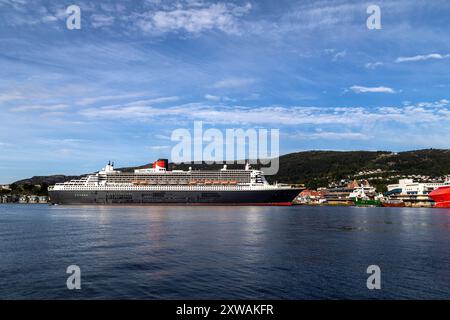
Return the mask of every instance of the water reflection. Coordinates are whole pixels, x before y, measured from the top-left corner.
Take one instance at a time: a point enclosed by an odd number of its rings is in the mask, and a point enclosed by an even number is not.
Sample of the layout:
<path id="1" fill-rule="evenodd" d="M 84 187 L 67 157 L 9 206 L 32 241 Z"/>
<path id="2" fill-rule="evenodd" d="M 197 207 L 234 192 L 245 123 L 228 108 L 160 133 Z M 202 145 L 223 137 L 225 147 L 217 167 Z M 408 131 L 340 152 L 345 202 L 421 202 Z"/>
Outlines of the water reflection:
<path id="1" fill-rule="evenodd" d="M 450 298 L 450 214 L 448 209 L 313 207 L 198 207 L 136 206 L 125 207 L 91 206 L 0 206 L 0 264 L 2 271 L 2 280 L 9 286 L 0 286 L 0 298 L 58 298 L 71 297 L 64 287 L 66 267 L 71 264 L 81 265 L 84 280 L 81 298 L 254 298 L 284 298 L 288 299 L 331 298 Z M 368 292 L 365 286 L 366 276 L 365 270 L 369 264 L 379 264 L 383 273 L 384 289 L 379 292 Z"/>

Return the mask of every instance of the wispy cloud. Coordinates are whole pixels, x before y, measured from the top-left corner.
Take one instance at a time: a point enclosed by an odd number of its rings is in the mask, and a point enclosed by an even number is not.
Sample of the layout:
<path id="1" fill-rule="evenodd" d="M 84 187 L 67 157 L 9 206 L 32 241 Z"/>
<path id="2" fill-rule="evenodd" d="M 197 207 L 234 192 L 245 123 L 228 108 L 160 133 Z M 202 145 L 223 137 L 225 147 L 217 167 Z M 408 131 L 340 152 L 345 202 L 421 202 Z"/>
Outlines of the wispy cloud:
<path id="1" fill-rule="evenodd" d="M 290 138 L 301 139 L 312 139 L 317 140 L 321 139 L 330 140 L 339 140 L 343 139 L 348 140 L 366 140 L 371 138 L 370 136 L 364 133 L 358 132 L 345 132 L 321 131 L 320 130 L 313 132 L 303 132 L 295 133 L 289 136 Z"/>
<path id="2" fill-rule="evenodd" d="M 118 100 L 133 98 L 140 97 L 144 96 L 146 94 L 143 92 L 139 92 L 137 93 L 130 93 L 118 95 L 114 95 L 100 96 L 85 98 L 80 100 L 77 104 L 82 105 L 88 105 L 100 102 Z"/>
<path id="3" fill-rule="evenodd" d="M 397 92 L 393 89 L 388 87 L 381 86 L 377 87 L 371 87 L 359 86 L 355 85 L 349 88 L 351 90 L 356 93 L 388 93 L 392 94 Z"/>
<path id="4" fill-rule="evenodd" d="M 385 64 L 382 62 L 370 62 L 365 64 L 365 68 L 370 69 L 376 69 L 376 68 L 381 66 Z"/>
<path id="5" fill-rule="evenodd" d="M 256 80 L 251 78 L 228 78 L 219 81 L 213 84 L 212 87 L 217 89 L 228 88 L 245 87 L 255 83 Z"/>
<path id="6" fill-rule="evenodd" d="M 54 105 L 28 105 L 15 107 L 10 109 L 11 111 L 16 112 L 24 112 L 40 110 L 41 111 L 58 111 L 66 109 L 69 107 L 67 104 L 56 104 Z"/>
<path id="7" fill-rule="evenodd" d="M 174 119 L 183 120 L 199 120 L 213 124 L 241 124 L 287 126 L 294 125 L 349 125 L 374 124 L 384 122 L 401 123 L 405 124 L 439 122 L 450 115 L 449 102 L 446 98 L 438 101 L 390 107 L 369 108 L 361 107 L 332 107 L 328 108 L 310 107 L 267 106 L 261 107 L 224 106 L 220 107 L 196 103 L 173 106 L 162 109 L 148 106 L 107 107 L 83 110 L 79 113 L 88 118 L 117 119 L 137 121 L 154 121 L 158 123 L 165 121 L 170 122 Z"/>
<path id="8" fill-rule="evenodd" d="M 334 54 L 332 60 L 334 62 L 340 59 L 345 57 L 347 55 L 347 51 L 345 50 L 343 51 L 341 51 Z"/>
<path id="9" fill-rule="evenodd" d="M 36 143 L 44 145 L 55 146 L 72 146 L 72 147 L 80 144 L 88 142 L 88 141 L 84 139 L 72 138 L 52 139 L 47 139 L 49 138 L 45 139 L 38 139 L 37 138 Z"/>
<path id="10" fill-rule="evenodd" d="M 206 100 L 214 102 L 223 102 L 227 103 L 236 102 L 237 100 L 238 99 L 227 97 L 229 96 L 222 96 L 209 94 L 205 94 L 204 97 Z M 248 96 L 244 97 L 242 97 L 242 100 L 246 100 L 246 101 L 258 99 L 259 95 L 254 93 Z"/>
<path id="11" fill-rule="evenodd" d="M 24 96 L 22 94 L 16 93 L 0 93 L 0 103 L 3 102 L 7 102 L 9 101 L 23 99 Z"/>
<path id="12" fill-rule="evenodd" d="M 206 99 L 212 101 L 220 101 L 221 99 L 221 97 L 219 96 L 208 94 L 207 94 L 203 97 Z"/>
<path id="13" fill-rule="evenodd" d="M 105 107 L 82 110 L 80 114 L 89 118 L 95 118 L 118 119 L 134 119 L 140 121 L 156 116 L 160 114 L 159 109 L 151 107 L 142 106 L 140 107 Z"/>
<path id="14" fill-rule="evenodd" d="M 156 146 L 151 146 L 147 148 L 151 150 L 156 150 L 156 151 L 168 149 L 171 147 L 167 145 L 158 145 Z"/>
<path id="15" fill-rule="evenodd" d="M 43 17 L 42 20 L 44 22 L 54 22 L 58 21 L 58 17 L 51 15 L 47 15 Z"/>
<path id="16" fill-rule="evenodd" d="M 178 108 L 158 108 L 152 106 L 159 103 L 164 103 L 177 101 L 180 97 L 173 96 L 168 97 L 162 97 L 151 99 L 134 101 L 123 104 L 111 105 L 94 108 L 81 109 L 80 114 L 86 117 L 91 118 L 127 119 L 143 120 L 157 117 L 161 115 L 168 115 L 178 113 Z"/>
<path id="17" fill-rule="evenodd" d="M 203 31 L 216 29 L 228 33 L 238 33 L 238 28 L 236 19 L 245 14 L 252 8 L 250 2 L 242 6 L 238 6 L 231 3 L 220 3 L 208 4 L 200 1 L 196 2 L 186 2 L 183 6 L 180 2 L 176 7 L 163 10 L 153 10 L 140 14 L 136 14 L 136 24 L 141 30 L 145 32 L 162 33 L 178 31 L 182 31 L 190 33 L 199 33 Z"/>
<path id="18" fill-rule="evenodd" d="M 396 63 L 409 62 L 423 61 L 430 60 L 439 60 L 443 59 L 450 58 L 450 54 L 444 54 L 444 55 L 437 53 L 433 53 L 431 54 L 423 55 L 419 55 L 407 57 L 400 57 L 396 59 Z"/>
<path id="19" fill-rule="evenodd" d="M 90 21 L 91 25 L 95 28 L 106 27 L 104 26 L 109 26 L 113 25 L 115 21 L 115 17 L 101 14 L 94 14 L 90 16 Z"/>

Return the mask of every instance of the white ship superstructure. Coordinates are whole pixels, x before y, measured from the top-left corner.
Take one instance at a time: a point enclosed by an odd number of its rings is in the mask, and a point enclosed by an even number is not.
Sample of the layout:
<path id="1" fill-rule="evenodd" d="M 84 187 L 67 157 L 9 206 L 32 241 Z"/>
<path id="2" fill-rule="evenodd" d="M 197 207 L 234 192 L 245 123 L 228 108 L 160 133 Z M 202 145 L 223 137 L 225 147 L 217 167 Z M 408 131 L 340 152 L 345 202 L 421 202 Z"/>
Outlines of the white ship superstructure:
<path id="1" fill-rule="evenodd" d="M 177 203 L 184 202 L 188 203 L 203 202 L 233 202 L 232 192 L 255 192 L 262 191 L 266 194 L 270 191 L 273 195 L 272 200 L 276 200 L 280 197 L 284 199 L 282 191 L 288 191 L 289 197 L 293 193 L 291 201 L 301 190 L 295 190 L 290 185 L 276 184 L 272 185 L 267 182 L 262 171 L 251 169 L 247 162 L 245 169 L 228 169 L 225 164 L 221 170 L 193 170 L 189 167 L 189 171 L 177 170 L 168 171 L 168 163 L 166 159 L 160 159 L 154 163 L 152 168 L 137 169 L 132 172 L 123 172 L 114 169 L 114 164 L 110 163 L 97 173 L 63 183 L 58 183 L 48 189 L 54 200 L 60 198 L 62 203 L 67 196 L 75 199 L 79 199 L 81 203 L 89 202 L 91 198 L 95 202 L 103 202 L 108 203 L 108 199 L 132 203 L 152 203 L 160 201 L 164 203 L 173 201 Z M 247 200 L 265 200 L 252 196 Z M 246 200 L 239 193 L 238 202 Z"/>
<path id="2" fill-rule="evenodd" d="M 274 189 L 290 187 L 285 185 L 278 184 L 270 185 L 265 178 L 262 171 L 249 169 L 248 163 L 245 170 L 234 169 L 232 170 L 226 168 L 226 164 L 220 171 L 210 171 L 204 170 L 188 171 L 178 170 L 168 171 L 164 168 L 158 166 L 148 169 L 137 169 L 132 173 L 123 173 L 119 170 L 115 170 L 113 164 L 109 163 L 100 172 L 88 176 L 62 183 L 58 183 L 51 187 L 50 190 L 113 190 L 117 189 L 124 190 L 242 190 L 249 189 L 253 190 L 264 189 Z"/>

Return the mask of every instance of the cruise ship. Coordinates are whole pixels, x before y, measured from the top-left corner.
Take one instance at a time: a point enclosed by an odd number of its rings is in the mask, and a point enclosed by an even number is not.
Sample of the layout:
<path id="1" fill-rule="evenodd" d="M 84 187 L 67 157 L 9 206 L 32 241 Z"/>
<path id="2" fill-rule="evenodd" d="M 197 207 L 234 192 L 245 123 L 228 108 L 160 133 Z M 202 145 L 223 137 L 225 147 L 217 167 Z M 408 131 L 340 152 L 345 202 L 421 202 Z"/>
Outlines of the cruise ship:
<path id="1" fill-rule="evenodd" d="M 114 163 L 109 162 L 101 171 L 78 179 L 56 184 L 49 187 L 50 202 L 57 205 L 72 204 L 96 204 L 100 205 L 119 204 L 168 204 L 191 205 L 291 205 L 293 200 L 303 190 L 284 184 L 269 184 L 266 180 L 262 171 L 251 169 L 248 162 L 243 169 L 227 169 L 226 164 L 219 170 L 177 170 L 168 170 L 168 159 L 158 159 L 151 168 L 141 169 L 136 169 L 132 172 L 124 172 L 114 169 Z"/>

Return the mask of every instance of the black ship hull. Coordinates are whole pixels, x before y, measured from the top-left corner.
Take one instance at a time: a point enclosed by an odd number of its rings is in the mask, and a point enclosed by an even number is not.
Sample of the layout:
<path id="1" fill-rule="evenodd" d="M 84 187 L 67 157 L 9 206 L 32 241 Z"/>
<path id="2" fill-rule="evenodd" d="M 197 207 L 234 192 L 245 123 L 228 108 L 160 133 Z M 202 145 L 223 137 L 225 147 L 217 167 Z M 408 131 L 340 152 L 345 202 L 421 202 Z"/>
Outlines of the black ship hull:
<path id="1" fill-rule="evenodd" d="M 166 205 L 268 205 L 290 205 L 295 198 L 302 190 L 293 188 L 291 189 L 255 190 L 239 191 L 140 191 L 95 191 L 55 190 L 49 191 L 50 200 L 52 204 L 75 204 L 79 205 L 84 204 L 88 204 L 107 205 L 114 204 Z"/>

